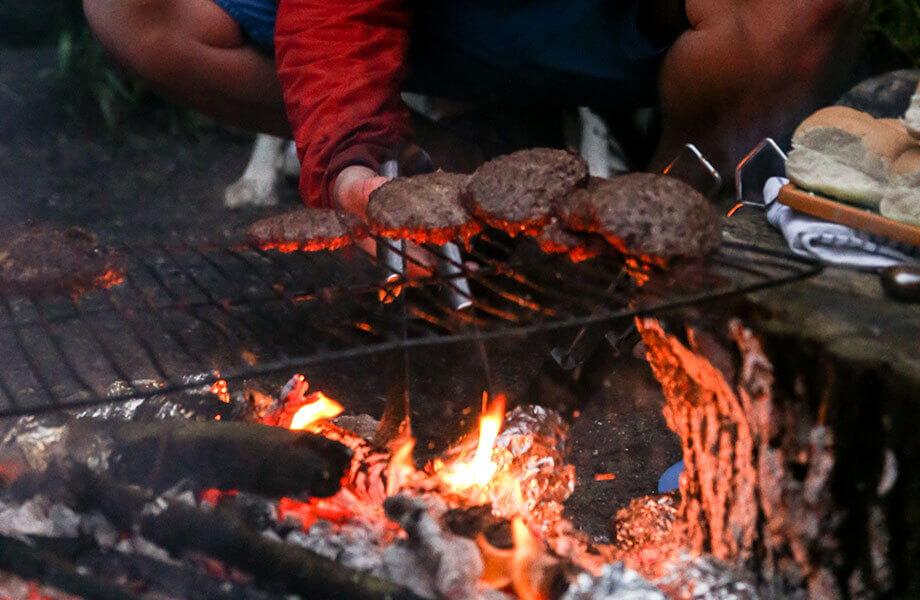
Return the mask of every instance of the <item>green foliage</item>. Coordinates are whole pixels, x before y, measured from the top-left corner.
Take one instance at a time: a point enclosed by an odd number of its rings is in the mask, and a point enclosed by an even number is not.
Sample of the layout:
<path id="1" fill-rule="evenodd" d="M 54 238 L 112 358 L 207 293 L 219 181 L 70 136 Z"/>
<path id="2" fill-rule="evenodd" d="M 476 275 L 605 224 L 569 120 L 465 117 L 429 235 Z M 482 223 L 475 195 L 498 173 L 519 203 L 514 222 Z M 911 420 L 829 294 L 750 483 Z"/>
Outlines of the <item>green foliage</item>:
<path id="1" fill-rule="evenodd" d="M 884 34 L 899 48 L 909 55 L 916 65 L 920 68 L 920 0 L 874 0 L 871 5 L 869 21 L 869 27 L 878 30 Z"/>
<path id="2" fill-rule="evenodd" d="M 59 4 L 58 15 L 61 26 L 57 41 L 57 62 L 55 74 L 68 101 L 73 109 L 82 108 L 88 103 L 97 109 L 107 127 L 114 131 L 127 120 L 142 117 L 146 121 L 174 132 L 181 131 L 196 133 L 205 123 L 204 119 L 163 99 L 138 79 L 126 73 L 111 63 L 101 46 L 92 34 L 84 17 L 81 0 L 57 0 Z"/>

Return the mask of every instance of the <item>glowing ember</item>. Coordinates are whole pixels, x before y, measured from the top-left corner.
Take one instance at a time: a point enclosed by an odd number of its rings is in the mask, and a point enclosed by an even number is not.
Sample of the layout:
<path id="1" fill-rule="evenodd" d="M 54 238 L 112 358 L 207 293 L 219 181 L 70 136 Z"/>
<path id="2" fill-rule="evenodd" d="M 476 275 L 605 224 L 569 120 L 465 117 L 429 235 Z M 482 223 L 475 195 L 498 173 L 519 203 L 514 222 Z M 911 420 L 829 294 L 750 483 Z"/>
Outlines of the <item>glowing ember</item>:
<path id="1" fill-rule="evenodd" d="M 506 400 L 504 395 L 498 394 L 489 406 L 487 393 L 483 393 L 483 412 L 479 422 L 479 438 L 477 447 L 474 455 L 469 462 L 459 461 L 448 465 L 440 472 L 441 480 L 454 491 L 461 491 L 476 487 L 481 488 L 489 485 L 498 467 L 492 459 L 492 454 L 504 417 Z"/>
<path id="2" fill-rule="evenodd" d="M 219 379 L 210 386 L 210 392 L 219 398 L 219 400 L 224 403 L 229 403 L 231 399 L 230 397 L 228 384 L 226 380 Z"/>
<path id="3" fill-rule="evenodd" d="M 317 392 L 313 395 L 314 401 L 304 405 L 297 410 L 292 417 L 289 429 L 294 430 L 306 430 L 311 428 L 315 424 L 320 421 L 331 419 L 339 415 L 344 411 L 344 407 L 336 401 L 329 398 L 321 392 Z"/>

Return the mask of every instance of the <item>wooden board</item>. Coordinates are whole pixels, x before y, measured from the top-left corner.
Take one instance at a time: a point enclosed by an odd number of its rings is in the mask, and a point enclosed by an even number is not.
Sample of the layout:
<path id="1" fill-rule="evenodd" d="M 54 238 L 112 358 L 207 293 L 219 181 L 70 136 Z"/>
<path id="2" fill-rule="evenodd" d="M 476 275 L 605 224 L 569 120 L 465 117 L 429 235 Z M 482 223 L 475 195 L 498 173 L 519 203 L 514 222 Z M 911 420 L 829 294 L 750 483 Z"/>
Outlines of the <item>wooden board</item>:
<path id="1" fill-rule="evenodd" d="M 810 192 L 803 191 L 792 184 L 788 184 L 780 190 L 778 201 L 785 205 L 812 216 L 896 241 L 920 247 L 920 227 L 892 220 L 875 213 L 823 197 Z"/>

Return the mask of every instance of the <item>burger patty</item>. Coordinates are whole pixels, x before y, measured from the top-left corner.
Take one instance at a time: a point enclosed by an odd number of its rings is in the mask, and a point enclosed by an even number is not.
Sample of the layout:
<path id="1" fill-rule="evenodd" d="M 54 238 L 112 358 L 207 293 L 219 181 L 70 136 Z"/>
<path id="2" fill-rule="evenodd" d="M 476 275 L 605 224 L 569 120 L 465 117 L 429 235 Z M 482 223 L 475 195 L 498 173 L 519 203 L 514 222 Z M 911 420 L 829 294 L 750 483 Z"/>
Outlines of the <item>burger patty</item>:
<path id="1" fill-rule="evenodd" d="M 569 151 L 543 148 L 520 151 L 494 159 L 482 165 L 470 179 L 464 198 L 466 204 L 473 214 L 489 225 L 513 235 L 523 232 L 536 232 L 548 222 L 555 202 L 567 196 L 587 181 L 588 175 L 587 165 L 581 157 Z"/>
<path id="2" fill-rule="evenodd" d="M 74 227 L 63 229 L 47 225 L 27 225 L 5 237 L 0 246 L 0 284 L 5 292 L 34 296 L 63 292 L 79 293 L 98 284 L 106 285 L 108 271 L 117 268 L 115 255 L 100 247 L 95 236 L 79 228 Z M 110 281 L 119 281 L 117 276 Z"/>
<path id="3" fill-rule="evenodd" d="M 264 249 L 275 249 L 283 252 L 333 250 L 350 244 L 354 238 L 362 237 L 365 233 L 363 225 L 358 218 L 348 213 L 330 209 L 304 208 L 298 210 L 270 217 L 257 221 L 247 229 L 247 236 L 250 242 Z"/>
<path id="4" fill-rule="evenodd" d="M 719 216 L 709 201 L 701 194 L 685 183 L 672 177 L 643 173 L 636 173 L 609 180 L 593 179 L 586 189 L 579 190 L 556 207 L 557 213 L 566 227 L 572 230 L 600 234 L 622 253 L 643 258 L 668 258 L 702 256 L 716 249 L 721 241 Z"/>
<path id="5" fill-rule="evenodd" d="M 375 234 L 394 239 L 408 239 L 418 243 L 444 244 L 453 239 L 467 240 L 481 230 L 481 226 L 475 222 L 462 204 L 461 195 L 468 179 L 466 175 L 437 172 L 409 177 L 397 178 L 383 185 L 371 194 L 367 208 L 367 213 L 371 228 Z"/>

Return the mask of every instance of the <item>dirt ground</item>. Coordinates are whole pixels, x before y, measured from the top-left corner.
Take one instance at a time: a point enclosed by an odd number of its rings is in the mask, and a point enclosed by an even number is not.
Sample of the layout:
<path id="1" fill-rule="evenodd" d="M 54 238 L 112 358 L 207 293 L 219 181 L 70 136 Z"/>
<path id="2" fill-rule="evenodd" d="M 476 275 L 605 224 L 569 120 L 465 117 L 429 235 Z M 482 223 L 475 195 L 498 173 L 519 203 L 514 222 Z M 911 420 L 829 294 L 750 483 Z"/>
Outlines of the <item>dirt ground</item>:
<path id="1" fill-rule="evenodd" d="M 197 133 L 175 133 L 136 119 L 114 132 L 108 130 L 96 110 L 73 112 L 51 74 L 55 59 L 54 48 L 36 49 L 3 49 L 0 53 L 0 209 L 8 226 L 30 220 L 64 224 L 78 224 L 109 241 L 237 240 L 242 227 L 271 210 L 261 209 L 230 211 L 223 208 L 223 189 L 242 174 L 252 145 L 252 136 L 214 127 Z M 297 196 L 292 185 L 283 198 L 288 209 L 295 204 Z"/>

